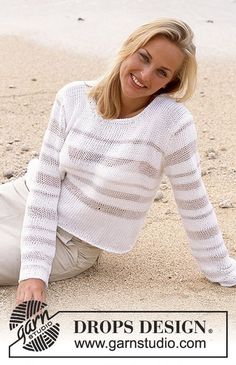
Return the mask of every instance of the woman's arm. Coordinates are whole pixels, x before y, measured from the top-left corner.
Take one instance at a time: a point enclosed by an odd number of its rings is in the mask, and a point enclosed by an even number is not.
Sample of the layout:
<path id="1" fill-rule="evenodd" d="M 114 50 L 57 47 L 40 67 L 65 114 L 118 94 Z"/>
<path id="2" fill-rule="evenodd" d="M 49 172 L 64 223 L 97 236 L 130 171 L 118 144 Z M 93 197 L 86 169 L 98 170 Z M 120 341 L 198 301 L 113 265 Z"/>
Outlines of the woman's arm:
<path id="1" fill-rule="evenodd" d="M 21 266 L 19 282 L 20 282 L 18 289 L 27 287 L 28 295 L 31 289 L 28 287 L 30 279 L 33 287 L 37 282 L 37 287 L 34 291 L 40 290 L 48 283 L 48 279 L 51 271 L 52 262 L 55 254 L 57 221 L 57 209 L 61 185 L 61 181 L 59 169 L 59 154 L 64 142 L 65 138 L 66 121 L 63 100 L 63 93 L 61 88 L 57 95 L 51 113 L 49 123 L 44 136 L 39 158 L 39 163 L 33 184 L 28 196 L 22 231 L 21 244 Z"/>
<path id="2" fill-rule="evenodd" d="M 200 161 L 197 149 L 197 134 L 194 122 L 190 117 L 185 122 L 174 131 L 166 147 L 164 165 L 164 172 L 169 177 L 175 198 L 190 245 L 192 253 L 199 265 L 201 270 L 210 281 L 219 283 L 223 286 L 232 286 L 236 285 L 236 261 L 230 258 L 221 233 L 213 207 L 209 201 L 205 187 L 201 176 Z"/>
<path id="3" fill-rule="evenodd" d="M 46 301 L 45 286 L 46 288 L 45 282 L 40 279 L 25 279 L 27 280 L 20 281 L 20 282 L 17 289 L 16 296 L 16 305 L 17 305 L 25 301 L 34 300 L 44 302 Z"/>

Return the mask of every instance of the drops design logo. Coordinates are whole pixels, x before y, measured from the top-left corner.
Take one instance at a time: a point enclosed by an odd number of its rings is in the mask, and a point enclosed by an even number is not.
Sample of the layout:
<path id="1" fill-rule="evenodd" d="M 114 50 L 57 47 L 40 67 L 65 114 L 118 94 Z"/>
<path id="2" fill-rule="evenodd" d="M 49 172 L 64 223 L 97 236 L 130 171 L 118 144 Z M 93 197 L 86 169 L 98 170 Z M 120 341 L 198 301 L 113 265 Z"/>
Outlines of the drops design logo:
<path id="1" fill-rule="evenodd" d="M 10 330 L 13 330 L 17 328 L 17 332 L 18 340 L 23 340 L 23 348 L 27 350 L 36 352 L 43 351 L 51 347 L 56 341 L 58 337 L 60 329 L 60 325 L 57 323 L 53 323 L 50 318 L 48 312 L 45 308 L 48 305 L 39 301 L 31 300 L 22 303 L 17 306 L 13 311 L 10 318 L 9 325 Z"/>

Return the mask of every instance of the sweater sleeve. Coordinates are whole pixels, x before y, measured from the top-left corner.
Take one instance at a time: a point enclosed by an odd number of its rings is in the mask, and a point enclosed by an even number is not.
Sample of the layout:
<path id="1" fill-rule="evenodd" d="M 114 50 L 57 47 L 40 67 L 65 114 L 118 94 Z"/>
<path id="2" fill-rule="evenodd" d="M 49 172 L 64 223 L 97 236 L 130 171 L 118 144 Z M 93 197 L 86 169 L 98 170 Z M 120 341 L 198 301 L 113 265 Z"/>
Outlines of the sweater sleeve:
<path id="1" fill-rule="evenodd" d="M 43 140 L 42 146 L 40 151 L 38 167 L 35 176 L 31 189 L 28 195 L 21 237 L 21 267 L 19 281 L 31 278 L 38 278 L 43 280 L 47 286 L 49 276 L 51 271 L 52 263 L 55 253 L 56 244 L 57 214 L 57 209 L 61 185 L 61 181 L 59 169 L 59 154 L 64 142 L 65 136 L 65 109 L 63 103 L 62 88 L 57 94 L 53 105 L 48 125 Z"/>
<path id="2" fill-rule="evenodd" d="M 190 246 L 193 255 L 197 261 L 201 270 L 210 281 L 219 283 L 223 286 L 232 286 L 236 285 L 236 261 L 230 257 L 222 236 L 213 207 L 209 200 L 201 175 L 200 162 L 199 155 L 197 149 L 197 135 L 194 122 L 190 113 L 181 126 L 176 127 L 169 140 L 164 155 L 164 171 L 170 181 L 177 206 Z"/>

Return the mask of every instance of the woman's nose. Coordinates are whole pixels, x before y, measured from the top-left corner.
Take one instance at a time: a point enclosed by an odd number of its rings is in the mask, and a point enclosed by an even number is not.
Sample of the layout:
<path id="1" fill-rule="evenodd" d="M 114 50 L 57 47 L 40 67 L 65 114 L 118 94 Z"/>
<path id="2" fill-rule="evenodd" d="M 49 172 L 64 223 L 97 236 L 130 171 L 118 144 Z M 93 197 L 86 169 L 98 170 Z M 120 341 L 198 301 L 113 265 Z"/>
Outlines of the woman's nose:
<path id="1" fill-rule="evenodd" d="M 152 75 L 152 71 L 151 67 L 145 67 L 141 72 L 141 74 L 143 82 L 145 81 L 149 81 L 151 79 Z"/>

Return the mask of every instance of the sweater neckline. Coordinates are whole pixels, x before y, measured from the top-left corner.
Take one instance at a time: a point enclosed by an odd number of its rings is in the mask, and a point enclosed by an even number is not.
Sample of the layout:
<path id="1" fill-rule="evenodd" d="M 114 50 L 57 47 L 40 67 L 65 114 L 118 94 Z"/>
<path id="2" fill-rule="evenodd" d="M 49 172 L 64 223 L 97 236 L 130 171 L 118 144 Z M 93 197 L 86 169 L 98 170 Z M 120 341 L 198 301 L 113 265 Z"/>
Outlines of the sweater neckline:
<path id="1" fill-rule="evenodd" d="M 152 108 L 154 104 L 158 103 L 161 98 L 162 95 L 157 96 L 141 111 L 136 115 L 132 117 L 124 118 L 109 119 L 105 119 L 97 113 L 95 100 L 87 95 L 89 105 L 92 112 L 96 120 L 100 122 L 112 124 L 133 124 L 136 122 L 138 122 L 145 117 L 145 115 L 149 113 L 149 112 Z"/>

